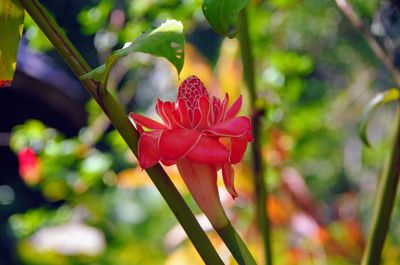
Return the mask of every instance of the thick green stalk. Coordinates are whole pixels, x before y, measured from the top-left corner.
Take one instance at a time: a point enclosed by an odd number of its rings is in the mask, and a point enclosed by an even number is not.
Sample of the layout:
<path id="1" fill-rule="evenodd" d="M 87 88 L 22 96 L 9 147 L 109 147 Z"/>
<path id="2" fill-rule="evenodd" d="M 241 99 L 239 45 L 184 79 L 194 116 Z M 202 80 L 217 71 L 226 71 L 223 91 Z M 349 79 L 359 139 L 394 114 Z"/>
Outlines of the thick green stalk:
<path id="1" fill-rule="evenodd" d="M 384 171 L 383 176 L 379 183 L 377 194 L 375 201 L 374 210 L 371 226 L 371 230 L 363 256 L 362 261 L 362 265 L 373 265 L 380 264 L 381 255 L 385 240 L 389 227 L 391 214 L 393 209 L 394 201 L 396 196 L 400 172 L 400 108 L 397 113 L 397 126 L 395 135 L 393 141 L 389 159 Z M 336 0 L 337 6 L 348 19 L 355 29 L 359 31 L 367 42 L 377 58 L 385 65 L 396 83 L 400 86 L 400 73 L 394 64 L 390 54 L 381 47 L 369 30 L 364 24 L 352 7 L 346 0 Z"/>
<path id="2" fill-rule="evenodd" d="M 387 233 L 389 228 L 390 220 L 397 191 L 400 174 L 400 106 L 397 112 L 397 126 L 391 149 L 390 157 L 386 166 L 382 179 L 380 180 L 376 199 L 375 200 L 374 212 L 371 226 L 371 230 L 364 253 L 362 261 L 362 265 L 375 265 L 380 264 L 381 255 Z"/>
<path id="3" fill-rule="evenodd" d="M 240 236 L 232 226 L 229 222 L 228 225 L 222 228 L 215 228 L 215 229 L 230 251 L 238 263 L 240 265 L 256 265 L 256 262 L 248 249 L 246 245 L 243 241 Z"/>
<path id="4" fill-rule="evenodd" d="M 241 265 L 256 265 L 255 261 L 247 247 L 232 226 L 226 214 L 220 201 L 217 184 L 217 172 L 214 166 L 191 162 L 184 160 L 177 161 L 177 167 L 189 191 L 199 207 L 207 217 L 230 251 L 237 262 Z"/>
<path id="5" fill-rule="evenodd" d="M 266 205 L 267 191 L 264 175 L 264 166 L 261 151 L 260 135 L 261 123 L 261 118 L 264 110 L 257 106 L 257 99 L 255 81 L 254 57 L 253 57 L 251 40 L 250 40 L 247 13 L 246 7 L 240 12 L 239 16 L 240 30 L 239 37 L 243 67 L 245 81 L 250 94 L 251 106 L 253 110 L 252 123 L 254 140 L 252 144 L 253 177 L 253 181 L 255 186 L 256 212 L 256 217 L 258 222 L 258 226 L 262 236 L 264 249 L 264 255 L 265 264 L 270 265 L 272 264 L 272 253 L 270 239 L 270 226 L 267 214 L 267 203 Z"/>
<path id="6" fill-rule="evenodd" d="M 146 170 L 151 179 L 173 212 L 202 258 L 206 264 L 212 265 L 217 264 L 223 265 L 222 261 L 205 233 L 201 228 L 195 217 L 162 167 L 159 164 L 147 170 Z M 87 63 L 55 22 L 37 0 L 19 0 L 29 14 L 41 29 L 70 67 L 78 78 L 91 70 Z M 137 156 L 137 147 L 139 135 L 127 117 L 122 108 L 108 91 L 101 88 L 99 84 L 90 79 L 80 80 L 85 87 L 98 103 L 120 134 L 134 154 Z"/>

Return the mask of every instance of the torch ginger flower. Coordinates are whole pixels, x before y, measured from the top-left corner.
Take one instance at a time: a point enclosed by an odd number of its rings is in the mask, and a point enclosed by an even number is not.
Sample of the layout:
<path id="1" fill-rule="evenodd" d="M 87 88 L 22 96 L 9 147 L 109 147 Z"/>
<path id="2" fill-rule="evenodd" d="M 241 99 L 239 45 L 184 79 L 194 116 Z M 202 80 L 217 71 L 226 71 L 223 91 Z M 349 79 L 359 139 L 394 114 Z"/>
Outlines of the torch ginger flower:
<path id="1" fill-rule="evenodd" d="M 252 141 L 250 119 L 244 116 L 236 117 L 242 104 L 241 96 L 228 108 L 228 95 L 226 94 L 223 101 L 215 97 L 209 97 L 206 89 L 201 81 L 195 76 L 190 76 L 179 86 L 177 102 L 163 102 L 159 99 L 155 108 L 162 120 L 163 124 L 135 113 L 130 114 L 140 134 L 138 146 L 138 158 L 140 166 L 145 169 L 151 167 L 160 161 L 166 166 L 176 164 L 185 183 L 199 206 L 208 217 L 214 226 L 224 225 L 226 218 L 219 200 L 217 185 L 217 171 L 221 168 L 225 186 L 234 199 L 238 196 L 233 183 L 234 172 L 232 166 L 242 160 L 248 142 Z"/>

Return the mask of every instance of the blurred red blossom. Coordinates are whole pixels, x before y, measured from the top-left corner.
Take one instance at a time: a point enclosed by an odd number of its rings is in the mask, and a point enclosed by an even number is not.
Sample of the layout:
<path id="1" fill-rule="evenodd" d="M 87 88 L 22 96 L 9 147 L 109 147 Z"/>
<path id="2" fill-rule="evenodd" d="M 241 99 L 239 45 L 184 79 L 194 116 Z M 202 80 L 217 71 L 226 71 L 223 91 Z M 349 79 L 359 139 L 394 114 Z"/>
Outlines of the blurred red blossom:
<path id="1" fill-rule="evenodd" d="M 33 149 L 29 147 L 21 149 L 18 153 L 19 167 L 19 173 L 22 178 L 26 183 L 30 185 L 34 185 L 38 183 L 41 177 L 42 170 L 41 163 L 40 159 L 37 156 L 37 155 Z"/>

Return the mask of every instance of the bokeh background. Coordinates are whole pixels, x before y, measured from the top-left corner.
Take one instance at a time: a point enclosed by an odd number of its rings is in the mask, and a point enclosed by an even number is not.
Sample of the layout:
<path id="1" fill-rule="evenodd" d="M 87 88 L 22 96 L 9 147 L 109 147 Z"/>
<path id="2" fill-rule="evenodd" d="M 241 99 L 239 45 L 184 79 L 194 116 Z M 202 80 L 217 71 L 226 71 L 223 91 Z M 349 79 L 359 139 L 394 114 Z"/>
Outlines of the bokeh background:
<path id="1" fill-rule="evenodd" d="M 396 86 L 389 74 L 362 37 L 343 16 L 333 0 L 253 0 L 249 9 L 251 36 L 254 43 L 258 96 L 268 106 L 262 120 L 262 153 L 267 166 L 266 173 L 269 195 L 266 202 L 272 226 L 272 245 L 275 264 L 359 264 L 371 217 L 376 185 L 382 170 L 394 129 L 394 105 L 383 106 L 372 115 L 368 132 L 373 148 L 365 148 L 357 135 L 357 125 L 367 102 L 378 92 Z M 118 134 L 31 19 L 26 17 L 24 34 L 19 50 L 16 76 L 12 87 L 0 89 L 0 265 L 135 264 L 203 264 L 167 206 Z M 200 0 L 89 0 L 42 0 L 86 60 L 94 67 L 102 63 L 113 50 L 136 38 L 142 32 L 170 18 L 183 21 L 187 43 L 185 49 L 185 64 L 180 80 L 194 73 L 201 78 L 211 94 L 222 96 L 226 91 L 233 100 L 243 93 L 245 100 L 242 114 L 250 114 L 247 92 L 243 82 L 238 39 L 223 38 L 211 30 L 202 13 Z M 124 106 L 126 113 L 133 111 L 155 117 L 154 105 L 158 96 L 163 100 L 175 100 L 179 80 L 176 71 L 166 60 L 139 53 L 122 59 L 113 70 L 109 82 L 110 89 Z M 221 185 L 221 197 L 230 217 L 255 255 L 261 257 L 261 241 L 255 225 L 251 165 L 251 155 L 247 154 L 244 161 L 236 167 L 235 183 L 240 197 L 234 202 Z M 353 0 L 354 9 L 378 40 L 389 50 L 395 64 L 400 66 L 400 13 L 396 1 Z M 400 264 L 400 204 L 397 200 L 383 256 L 385 264 Z M 166 167 L 167 171 L 194 211 L 227 265 L 231 262 L 228 252 L 189 196 L 174 167 Z"/>

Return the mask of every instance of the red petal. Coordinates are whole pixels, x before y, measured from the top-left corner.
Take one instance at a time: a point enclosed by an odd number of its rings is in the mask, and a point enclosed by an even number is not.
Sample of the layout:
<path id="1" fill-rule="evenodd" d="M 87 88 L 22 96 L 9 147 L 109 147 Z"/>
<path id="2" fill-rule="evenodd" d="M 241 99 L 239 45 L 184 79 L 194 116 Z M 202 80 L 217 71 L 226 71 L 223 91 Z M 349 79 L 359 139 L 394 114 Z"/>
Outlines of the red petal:
<path id="1" fill-rule="evenodd" d="M 226 120 L 214 126 L 207 130 L 208 131 L 215 135 L 221 136 L 236 137 L 241 136 L 247 133 L 251 130 L 251 126 L 250 119 L 247 117 L 238 117 L 227 120 Z"/>
<path id="2" fill-rule="evenodd" d="M 130 116 L 136 124 L 146 128 L 157 130 L 161 130 L 166 129 L 168 128 L 164 125 L 146 117 L 139 114 L 133 113 L 129 113 Z"/>
<path id="3" fill-rule="evenodd" d="M 173 114 L 174 120 L 177 126 L 177 127 L 181 128 L 185 128 L 184 127 L 181 123 L 181 116 L 179 111 L 176 106 L 177 106 L 176 102 L 173 110 Z"/>
<path id="4" fill-rule="evenodd" d="M 216 118 L 215 124 L 216 123 L 218 123 L 225 119 L 226 111 L 229 100 L 229 96 L 226 92 L 224 99 L 221 104 L 220 112 L 219 112 L 217 117 Z"/>
<path id="5" fill-rule="evenodd" d="M 226 120 L 235 117 L 238 113 L 241 107 L 242 103 L 242 96 L 240 96 L 232 105 L 227 111 L 225 117 Z"/>
<path id="6" fill-rule="evenodd" d="M 252 134 L 250 130 L 246 135 L 246 138 L 248 142 L 252 142 L 254 140 Z"/>
<path id="7" fill-rule="evenodd" d="M 232 164 L 234 164 L 238 163 L 242 160 L 247 147 L 247 137 L 246 135 L 238 138 L 231 138 L 231 149 L 230 160 Z"/>
<path id="8" fill-rule="evenodd" d="M 209 128 L 210 126 L 209 120 L 210 108 L 211 107 L 209 98 L 204 96 L 199 99 L 200 116 L 200 121 L 197 127 L 198 129 Z"/>
<path id="9" fill-rule="evenodd" d="M 217 164 L 221 164 L 226 163 L 229 159 L 229 150 L 222 144 L 216 140 L 215 140 L 210 137 L 202 136 L 196 145 L 186 156 L 187 159 L 195 162 L 214 165 Z"/>
<path id="10" fill-rule="evenodd" d="M 169 121 L 170 124 L 172 128 L 176 128 L 179 127 L 179 122 L 176 120 L 175 119 L 173 113 L 173 106 L 171 102 L 165 102 L 163 105 L 163 111 L 166 117 Z"/>
<path id="11" fill-rule="evenodd" d="M 221 108 L 221 103 L 219 99 L 213 96 L 212 99 L 212 109 L 210 113 L 209 118 L 210 124 L 215 124 L 216 119 Z"/>
<path id="12" fill-rule="evenodd" d="M 200 132 L 195 130 L 187 129 L 176 129 L 172 130 L 167 130 L 162 132 L 159 143 L 160 156 L 162 160 L 176 161 L 186 155 L 191 148 L 196 144 L 200 137 Z"/>
<path id="13" fill-rule="evenodd" d="M 222 167 L 222 174 L 224 183 L 226 188 L 231 195 L 234 200 L 238 195 L 234 187 L 234 170 L 230 163 L 225 163 Z"/>
<path id="14" fill-rule="evenodd" d="M 159 99 L 158 98 L 156 106 L 156 110 L 158 114 L 162 119 L 165 124 L 169 127 L 171 127 L 171 123 L 169 119 L 164 112 L 164 107 L 163 107 L 165 103 L 163 102 Z"/>
<path id="15" fill-rule="evenodd" d="M 153 166 L 158 162 L 160 158 L 159 155 L 158 144 L 159 138 L 161 133 L 158 131 L 154 131 L 156 132 L 148 132 L 150 133 L 145 132 L 140 136 L 138 144 L 138 151 L 139 163 L 141 167 L 145 169 Z"/>
<path id="16" fill-rule="evenodd" d="M 194 109 L 193 111 L 193 115 L 192 124 L 193 128 L 195 128 L 199 125 L 201 118 L 201 113 L 199 109 Z"/>
<path id="17" fill-rule="evenodd" d="M 175 161 L 165 160 L 161 160 L 162 163 L 166 166 L 170 166 L 175 164 L 177 162 Z"/>
<path id="18" fill-rule="evenodd" d="M 136 123 L 137 131 L 138 131 L 140 135 L 145 132 L 145 131 L 141 125 L 137 124 Z"/>
<path id="19" fill-rule="evenodd" d="M 179 112 L 181 117 L 181 123 L 184 127 L 189 128 L 191 127 L 190 118 L 189 119 L 188 109 L 186 104 L 184 100 L 183 99 L 179 99 L 177 103 L 178 105 Z"/>

